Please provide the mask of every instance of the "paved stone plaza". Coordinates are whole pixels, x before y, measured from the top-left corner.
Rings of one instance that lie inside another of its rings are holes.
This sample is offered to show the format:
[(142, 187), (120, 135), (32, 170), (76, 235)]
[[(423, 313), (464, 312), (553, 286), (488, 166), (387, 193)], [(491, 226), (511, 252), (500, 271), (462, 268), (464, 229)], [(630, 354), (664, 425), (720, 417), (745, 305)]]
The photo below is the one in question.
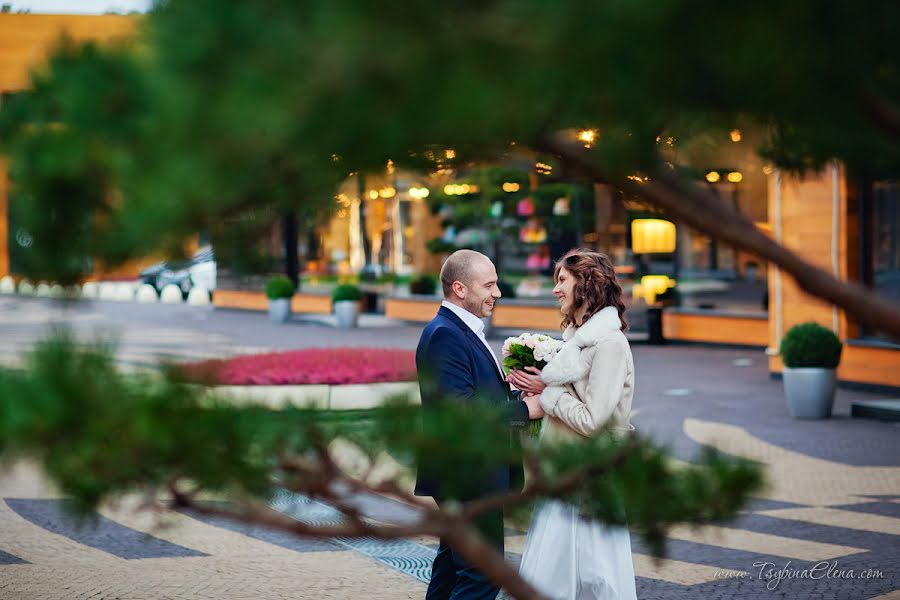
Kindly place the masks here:
[[(840, 389), (832, 420), (798, 421), (788, 418), (780, 382), (770, 380), (762, 350), (633, 345), (637, 377), (634, 421), (638, 429), (670, 447), (678, 458), (689, 462), (702, 444), (711, 444), (730, 454), (755, 459), (767, 465), (770, 486), (737, 521), (699, 529), (680, 529), (672, 532), (666, 560), (654, 561), (639, 540), (633, 539), (639, 599), (802, 598), (848, 599), (900, 597), (900, 425), (849, 418), (850, 401), (886, 396)], [(140, 511), (135, 497), (102, 508), (89, 523), (77, 523), (64, 512), (64, 499), (25, 461), (3, 470), (0, 482), (0, 600), (141, 599), (423, 598), (436, 540), (427, 538), (388, 543), (375, 540), (307, 540), (188, 514), (155, 515)], [(280, 348), (363, 345), (415, 348), (420, 326), (392, 323), (377, 317), (365, 317), (361, 330), (335, 330), (326, 318), (306, 318), (281, 326), (270, 324), (263, 314), (178, 306), (95, 303), (64, 312), (47, 300), (0, 298), (0, 362), (15, 363), (18, 353), (31, 345), (54, 319), (65, 319), (85, 338), (98, 331), (119, 333), (121, 365), (132, 368), (151, 365), (159, 355), (187, 359)], [(282, 492), (272, 499), (272, 506), (300, 520), (325, 521), (336, 518), (332, 509), (302, 497)], [(380, 497), (358, 499), (369, 518), (390, 522), (410, 518), (410, 510)], [(507, 529), (508, 559), (517, 561), (525, 539), (523, 530)], [(801, 572), (821, 564), (813, 579)], [(498, 351), (503, 338), (491, 339)]]

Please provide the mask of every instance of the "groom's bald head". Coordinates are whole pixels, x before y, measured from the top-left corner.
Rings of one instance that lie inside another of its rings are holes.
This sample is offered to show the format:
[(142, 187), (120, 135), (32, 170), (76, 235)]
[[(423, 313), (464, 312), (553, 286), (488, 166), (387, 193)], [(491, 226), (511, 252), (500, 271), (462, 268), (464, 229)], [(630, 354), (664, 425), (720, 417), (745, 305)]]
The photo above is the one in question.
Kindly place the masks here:
[(453, 296), (453, 283), (457, 281), (471, 287), (474, 274), (486, 266), (485, 263), (492, 264), (489, 258), (483, 254), (473, 250), (461, 249), (450, 255), (443, 264), (440, 274), (441, 283), (444, 297), (448, 299)]

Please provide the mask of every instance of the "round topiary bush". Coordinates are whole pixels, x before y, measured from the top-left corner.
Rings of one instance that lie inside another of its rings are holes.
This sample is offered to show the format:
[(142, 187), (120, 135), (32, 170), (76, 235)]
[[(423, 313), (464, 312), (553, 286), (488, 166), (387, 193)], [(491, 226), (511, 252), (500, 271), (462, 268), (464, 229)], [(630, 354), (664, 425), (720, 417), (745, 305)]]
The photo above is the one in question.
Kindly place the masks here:
[(510, 299), (514, 299), (516, 296), (516, 288), (511, 284), (503, 280), (499, 280), (497, 284), (503, 298)]
[(292, 297), (295, 292), (295, 287), (292, 281), (288, 278), (284, 276), (277, 276), (272, 278), (267, 282), (265, 290), (267, 297), (272, 300), (279, 299), (287, 299)]
[(362, 292), (357, 286), (350, 284), (344, 284), (336, 287), (332, 294), (332, 302), (349, 301), (359, 301), (362, 297)]
[(437, 279), (430, 275), (421, 275), (411, 280), (409, 286), (411, 294), (424, 295), (434, 295), (437, 289)]
[(838, 366), (842, 350), (842, 345), (839, 339), (831, 330), (813, 322), (809, 322), (791, 327), (781, 341), (780, 352), (784, 366), (791, 368), (821, 368), (832, 369)]

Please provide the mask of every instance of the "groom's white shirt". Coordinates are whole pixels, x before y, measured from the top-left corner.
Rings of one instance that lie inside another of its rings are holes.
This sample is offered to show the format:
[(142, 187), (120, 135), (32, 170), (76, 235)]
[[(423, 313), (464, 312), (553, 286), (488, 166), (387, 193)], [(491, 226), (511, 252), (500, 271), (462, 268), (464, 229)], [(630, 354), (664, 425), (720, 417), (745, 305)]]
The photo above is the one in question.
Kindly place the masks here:
[(482, 342), (492, 356), (500, 374), (503, 375), (503, 372), (494, 352), (488, 343), (484, 334), (485, 325), (482, 319), (462, 308), (445, 300), (442, 302), (442, 306), (447, 308), (459, 317), (476, 335)]

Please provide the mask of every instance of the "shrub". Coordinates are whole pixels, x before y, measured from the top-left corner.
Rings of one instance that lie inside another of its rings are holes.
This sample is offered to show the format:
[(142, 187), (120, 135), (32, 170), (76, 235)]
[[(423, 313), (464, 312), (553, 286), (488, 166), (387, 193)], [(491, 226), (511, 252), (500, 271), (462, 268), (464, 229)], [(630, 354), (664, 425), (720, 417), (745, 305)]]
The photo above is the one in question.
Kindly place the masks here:
[(187, 380), (208, 384), (235, 385), (363, 384), (383, 382), (411, 381), (416, 379), (415, 352), (407, 350), (368, 348), (313, 348), (292, 351), (240, 356), (219, 360), (211, 360), (177, 366), (177, 372)]
[(295, 292), (295, 287), (292, 281), (288, 278), (284, 276), (277, 276), (272, 278), (267, 282), (265, 290), (266, 296), (270, 299), (284, 299), (291, 298)]
[(516, 297), (515, 286), (508, 282), (501, 279), (498, 282), (498, 286), (500, 291), (503, 298), (509, 299), (513, 299)]
[(785, 367), (794, 368), (812, 367), (821, 368), (836, 368), (839, 364), (842, 348), (842, 344), (836, 335), (830, 330), (814, 322), (809, 322), (791, 327), (781, 341), (780, 352)]
[(420, 275), (410, 281), (409, 287), (412, 294), (427, 295), (434, 295), (437, 289), (437, 278), (430, 275)]
[(359, 301), (362, 297), (362, 292), (357, 286), (350, 284), (344, 284), (336, 287), (332, 294), (332, 302), (347, 301)]

